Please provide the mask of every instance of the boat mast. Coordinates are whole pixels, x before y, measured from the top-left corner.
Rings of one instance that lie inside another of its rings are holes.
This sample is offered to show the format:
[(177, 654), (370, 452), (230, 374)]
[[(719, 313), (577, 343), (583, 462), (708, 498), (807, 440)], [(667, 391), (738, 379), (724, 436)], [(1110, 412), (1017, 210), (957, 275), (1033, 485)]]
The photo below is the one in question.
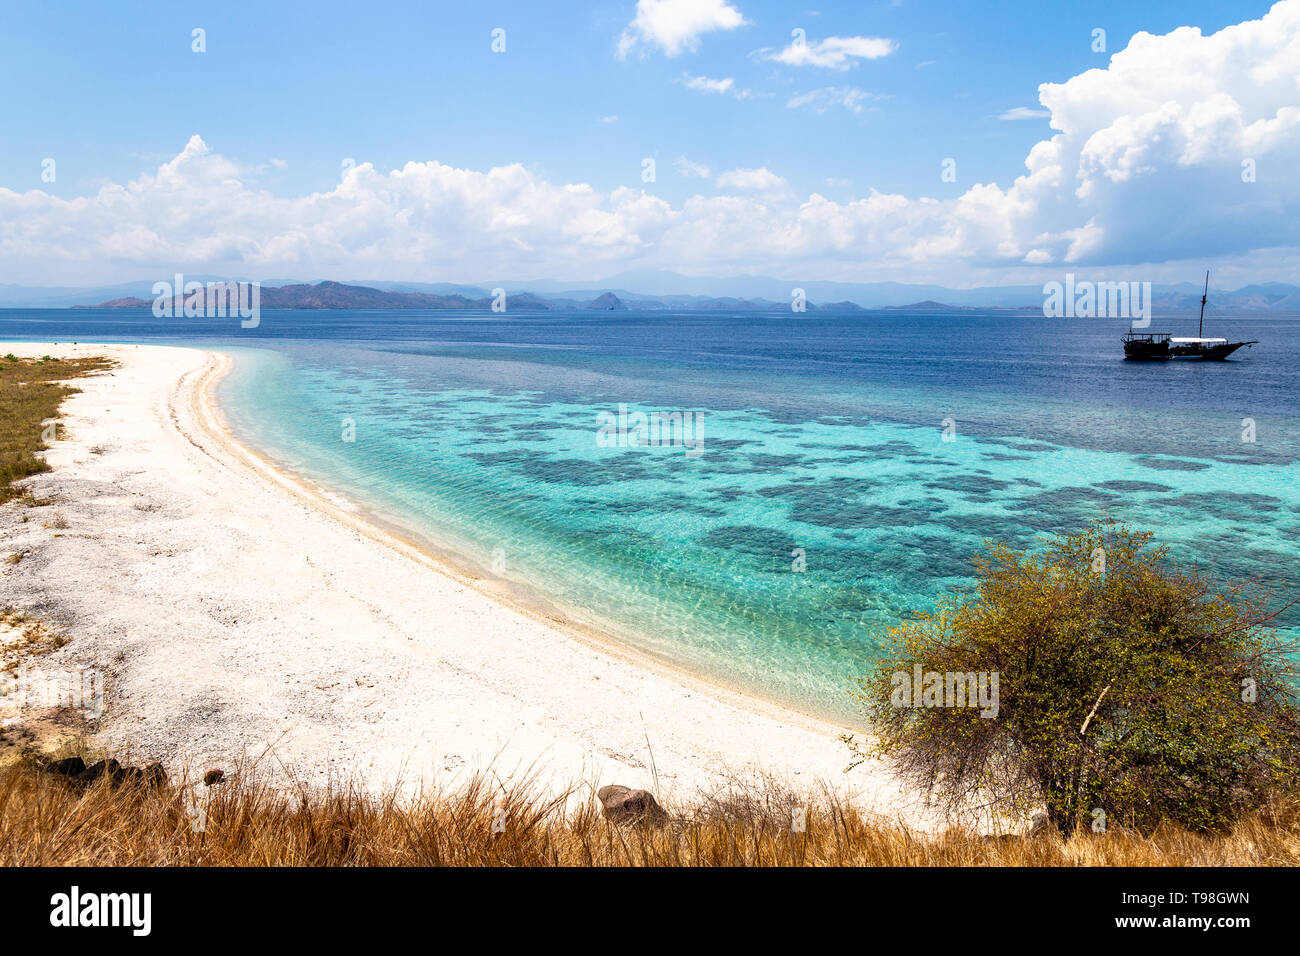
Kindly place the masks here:
[(1207, 301), (1208, 287), (1208, 281), (1209, 271), (1207, 271), (1204, 290), (1201, 302), (1200, 318), (1200, 322), (1198, 330), (1198, 338), (1203, 338), (1203, 323), (1205, 306)]

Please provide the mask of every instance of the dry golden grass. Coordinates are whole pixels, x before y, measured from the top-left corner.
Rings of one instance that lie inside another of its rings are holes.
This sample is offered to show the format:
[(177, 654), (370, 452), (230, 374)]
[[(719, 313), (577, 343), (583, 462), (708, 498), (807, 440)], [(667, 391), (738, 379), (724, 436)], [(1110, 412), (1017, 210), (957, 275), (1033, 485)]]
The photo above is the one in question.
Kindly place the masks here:
[(110, 368), (115, 363), (105, 358), (93, 358), (62, 360), (52, 358), (22, 359), (7, 355), (0, 358), (0, 504), (23, 494), (11, 483), (48, 469), (48, 465), (35, 453), (46, 448), (42, 435), (45, 422), (53, 418), (64, 398), (77, 390), (63, 383), (67, 380)]
[(930, 836), (883, 820), (872, 820), (823, 796), (809, 802), (805, 833), (791, 832), (791, 809), (802, 801), (770, 786), (749, 796), (729, 796), (687, 807), (669, 807), (674, 820), (664, 827), (617, 827), (604, 820), (594, 799), (579, 801), (581, 810), (564, 812), (562, 799), (539, 799), (525, 787), (505, 790), (480, 778), (455, 792), (402, 800), (392, 793), (375, 797), (346, 787), (317, 795), (274, 788), (255, 771), (235, 772), (213, 787), (182, 781), (161, 789), (110, 786), (103, 780), (83, 792), (27, 759), (0, 769), (0, 866), (219, 866), (1117, 866), (1296, 865), (1300, 860), (1300, 808), (1294, 800), (1280, 801), (1267, 812), (1243, 821), (1230, 836), (1205, 836), (1167, 828), (1149, 837), (1125, 833), (1082, 834), (1065, 841), (1056, 836), (986, 838), (958, 828)]

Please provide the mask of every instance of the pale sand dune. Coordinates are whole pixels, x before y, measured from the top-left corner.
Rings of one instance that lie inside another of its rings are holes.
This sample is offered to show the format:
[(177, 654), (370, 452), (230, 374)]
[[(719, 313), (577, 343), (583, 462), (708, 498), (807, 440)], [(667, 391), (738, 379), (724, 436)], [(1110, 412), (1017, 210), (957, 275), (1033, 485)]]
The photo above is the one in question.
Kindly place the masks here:
[[(235, 441), (206, 399), (209, 385), (231, 360), (218, 352), (155, 346), (41, 345), (10, 343), (0, 349), (26, 355), (113, 355), (122, 365), (114, 373), (84, 380), (63, 408), (68, 435), (46, 454), (54, 471), (28, 480), (34, 494), (59, 499), (21, 522), (22, 505), (0, 507), (1, 551), (27, 551), (20, 564), (0, 570), (0, 602), (41, 615), (73, 639), (44, 666), (101, 668), (107, 675), (107, 711), (99, 726), (100, 744), (170, 765), (228, 766), (240, 755), (258, 756), (311, 785), (354, 776), (375, 787), (395, 782), (452, 784), (469, 770), (487, 768), (505, 779), (533, 770), (548, 788), (578, 782), (654, 787), (651, 753), (662, 796), (684, 798), (760, 772), (809, 791), (823, 782), (864, 806), (919, 823), (924, 815), (882, 767), (864, 767), (844, 775), (847, 754), (838, 727), (716, 687), (553, 624), (490, 595), (491, 582), (475, 581), (348, 512), (348, 504), (281, 473)], [(60, 514), (68, 527), (42, 527)]]

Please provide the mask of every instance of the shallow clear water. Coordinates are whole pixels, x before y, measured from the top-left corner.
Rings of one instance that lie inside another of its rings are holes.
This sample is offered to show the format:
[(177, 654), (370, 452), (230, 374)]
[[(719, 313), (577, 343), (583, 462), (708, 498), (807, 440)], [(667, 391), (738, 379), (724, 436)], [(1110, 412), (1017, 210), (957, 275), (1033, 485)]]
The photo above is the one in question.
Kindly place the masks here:
[[(1051, 321), (1022, 313), (729, 315), (546, 313), (488, 317), (427, 313), (267, 313), (255, 332), (155, 320), (146, 313), (89, 320), (77, 312), (0, 313), (0, 335), (95, 339), (174, 340), (233, 347), (238, 363), (219, 394), (232, 426), (248, 443), (408, 529), (673, 663), (827, 716), (847, 716), (851, 683), (877, 653), (885, 628), (969, 582), (970, 557), (988, 537), (1023, 546), (1106, 513), (1146, 528), (1222, 580), (1258, 579), (1285, 591), (1300, 565), (1300, 323), (1290, 316), (1219, 319), (1214, 333), (1263, 341), (1231, 363), (1140, 365), (1119, 361), (1119, 326), (1099, 320)], [(700, 426), (698, 456), (684, 447), (603, 447), (598, 414), (636, 411), (695, 412)]]

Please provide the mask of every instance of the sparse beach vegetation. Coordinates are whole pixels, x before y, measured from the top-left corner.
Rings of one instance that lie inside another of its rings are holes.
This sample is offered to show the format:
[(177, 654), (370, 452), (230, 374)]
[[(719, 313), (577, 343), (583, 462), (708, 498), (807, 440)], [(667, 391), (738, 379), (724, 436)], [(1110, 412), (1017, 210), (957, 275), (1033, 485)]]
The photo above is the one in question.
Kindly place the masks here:
[(1101, 834), (1082, 829), (1067, 837), (1050, 828), (1033, 835), (983, 835), (963, 827), (928, 833), (863, 813), (826, 794), (805, 795), (760, 782), (681, 806), (669, 804), (667, 820), (620, 825), (606, 819), (590, 793), (539, 796), (525, 784), (504, 788), (480, 776), (454, 790), (404, 799), (392, 790), (376, 795), (346, 784), (321, 792), (274, 785), (254, 769), (223, 774), (220, 782), (205, 786), (202, 773), (161, 784), (150, 772), (108, 765), (114, 773), (93, 773), (103, 755), (86, 756), (81, 777), (97, 777), (87, 785), (50, 770), (48, 765), (26, 757), (0, 769), (0, 866), (473, 866), (477, 867), (696, 866), (1292, 866), (1300, 864), (1300, 803), (1281, 797), (1240, 819), (1229, 833), (1205, 834), (1166, 824), (1145, 835), (1118, 827)]
[(46, 423), (55, 417), (63, 400), (78, 390), (66, 381), (111, 368), (112, 360), (96, 357), (72, 359), (65, 362), (56, 362), (47, 356), (42, 359), (20, 359), (10, 352), (0, 367), (0, 503), (24, 496), (24, 492), (13, 483), (50, 468), (37, 453), (46, 449)]

